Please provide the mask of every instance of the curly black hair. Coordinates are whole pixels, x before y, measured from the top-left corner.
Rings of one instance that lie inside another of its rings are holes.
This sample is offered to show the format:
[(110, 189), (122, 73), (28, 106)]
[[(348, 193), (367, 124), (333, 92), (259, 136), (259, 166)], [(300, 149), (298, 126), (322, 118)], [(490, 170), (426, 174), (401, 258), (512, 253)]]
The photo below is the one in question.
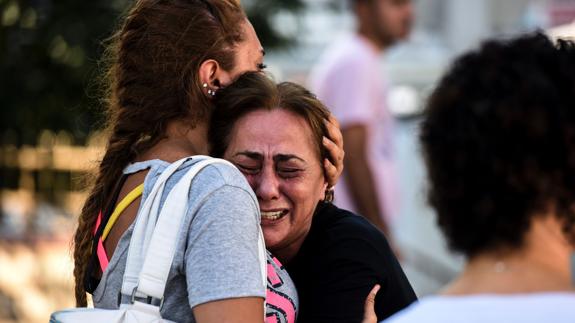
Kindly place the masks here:
[(575, 222), (573, 207), (575, 203), (575, 48), (573, 43), (559, 40), (556, 45), (539, 31), (509, 40), (489, 40), (477, 50), (459, 57), (443, 77), (430, 97), (424, 113), (420, 137), (430, 182), (428, 199), (431, 206), (437, 211), (438, 223), (446, 236), (450, 248), (471, 257), (481, 252), (520, 248), (533, 217), (552, 210), (564, 224), (568, 239), (572, 239)]

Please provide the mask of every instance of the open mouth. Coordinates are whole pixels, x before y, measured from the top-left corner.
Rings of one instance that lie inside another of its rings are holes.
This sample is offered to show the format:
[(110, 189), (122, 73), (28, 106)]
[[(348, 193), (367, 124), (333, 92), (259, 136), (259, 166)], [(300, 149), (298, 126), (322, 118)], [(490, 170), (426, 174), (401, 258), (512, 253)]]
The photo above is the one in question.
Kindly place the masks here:
[(285, 216), (288, 212), (287, 208), (283, 210), (273, 211), (261, 211), (261, 216), (262, 220), (274, 221), (279, 219)]

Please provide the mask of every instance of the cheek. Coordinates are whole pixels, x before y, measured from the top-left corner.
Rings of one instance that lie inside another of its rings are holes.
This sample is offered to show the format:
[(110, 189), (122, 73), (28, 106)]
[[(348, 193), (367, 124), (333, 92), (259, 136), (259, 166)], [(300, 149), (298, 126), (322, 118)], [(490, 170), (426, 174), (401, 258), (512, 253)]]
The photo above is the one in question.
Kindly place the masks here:
[(237, 76), (239, 76), (247, 72), (253, 72), (257, 71), (257, 69), (250, 56), (250, 55), (245, 54), (241, 59), (237, 60), (236, 61), (236, 65), (234, 71)]
[(243, 174), (251, 188), (255, 191), (257, 190), (257, 179), (255, 175)]
[(227, 83), (221, 85), (225, 86), (229, 85), (239, 77), (247, 72), (257, 71), (257, 69), (252, 66), (254, 64), (249, 64), (244, 60), (240, 61), (236, 61), (235, 65), (231, 72), (229, 72), (228, 76)]
[(284, 186), (284, 194), (291, 200), (301, 217), (306, 218), (308, 214), (312, 214), (318, 202), (322, 199), (324, 191), (323, 176), (313, 181), (303, 181), (299, 183), (290, 185), (289, 184)]

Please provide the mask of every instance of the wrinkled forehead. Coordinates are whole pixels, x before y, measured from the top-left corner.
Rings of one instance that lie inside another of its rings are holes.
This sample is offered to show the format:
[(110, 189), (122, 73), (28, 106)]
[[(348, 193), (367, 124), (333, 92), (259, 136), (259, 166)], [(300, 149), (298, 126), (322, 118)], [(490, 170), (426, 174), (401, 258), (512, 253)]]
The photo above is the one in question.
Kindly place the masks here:
[(318, 141), (308, 121), (302, 116), (296, 113), (282, 108), (277, 107), (272, 109), (257, 109), (246, 114), (238, 119), (230, 136), (230, 142), (234, 142), (251, 151), (261, 151), (273, 155), (304, 155), (308, 159), (315, 159), (320, 160), (320, 151), (318, 148)]

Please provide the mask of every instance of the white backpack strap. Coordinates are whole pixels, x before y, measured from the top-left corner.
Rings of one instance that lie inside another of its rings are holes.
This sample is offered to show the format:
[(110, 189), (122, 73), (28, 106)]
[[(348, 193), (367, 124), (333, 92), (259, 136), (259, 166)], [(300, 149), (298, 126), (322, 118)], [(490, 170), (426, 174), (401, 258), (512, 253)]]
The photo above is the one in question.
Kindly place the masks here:
[[(267, 287), (267, 250), (265, 246), (265, 242), (262, 229), (258, 228), (259, 233), (258, 242), (258, 252), (261, 272), (262, 278), (262, 283), (265, 290)], [(264, 314), (265, 312), (265, 301), (264, 303)], [(259, 204), (258, 206), (258, 213), (259, 211)]]
[[(193, 178), (205, 167), (211, 164), (218, 163), (233, 165), (227, 161), (221, 159), (209, 158), (196, 163), (188, 171), (178, 182), (170, 192), (167, 197), (160, 211), (160, 215), (150, 242), (139, 278), (137, 293), (143, 296), (150, 296), (159, 299), (163, 298), (165, 286), (167, 281), (169, 272), (175, 253), (178, 237), (183, 233), (181, 227), (185, 216), (188, 210), (188, 196)], [(177, 230), (178, 234), (173, 233)]]
[(169, 165), (161, 174), (148, 195), (139, 209), (134, 228), (130, 242), (122, 286), (121, 293), (125, 295), (131, 295), (138, 283), (138, 278), (145, 255), (144, 253), (147, 248), (151, 236), (157, 219), (159, 206), (164, 187), (167, 180), (189, 157), (179, 160)]

